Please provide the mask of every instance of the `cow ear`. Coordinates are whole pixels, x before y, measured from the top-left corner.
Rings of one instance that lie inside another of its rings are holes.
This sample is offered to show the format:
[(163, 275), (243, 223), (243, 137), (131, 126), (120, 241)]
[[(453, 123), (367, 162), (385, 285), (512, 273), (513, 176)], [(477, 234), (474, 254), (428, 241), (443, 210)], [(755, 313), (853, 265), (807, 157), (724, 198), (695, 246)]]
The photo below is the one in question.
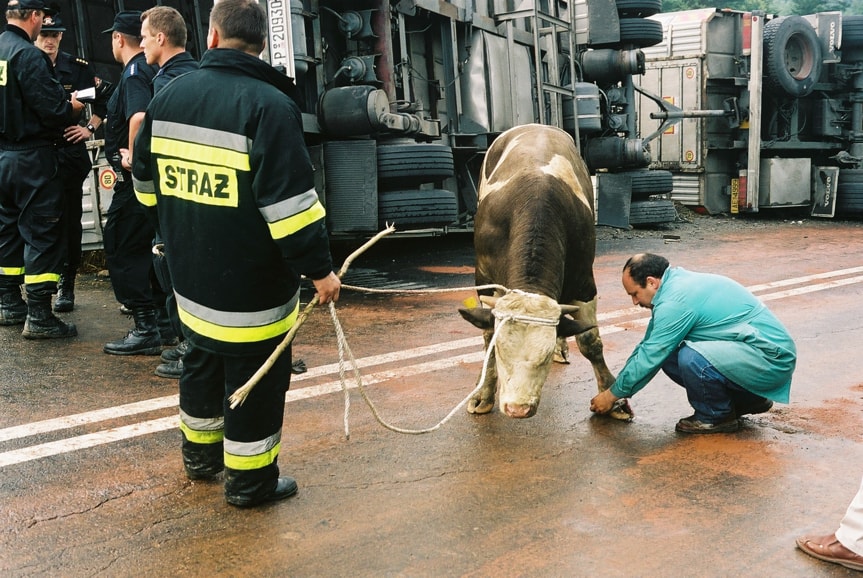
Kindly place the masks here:
[(491, 309), (480, 307), (476, 307), (472, 308), (459, 308), (458, 310), (462, 317), (474, 326), (484, 330), (489, 330), (494, 328), (494, 318), (491, 312)]
[(559, 323), (557, 327), (557, 333), (558, 337), (568, 337), (582, 333), (596, 327), (596, 325), (590, 325), (584, 322), (577, 321), (567, 316), (561, 315)]

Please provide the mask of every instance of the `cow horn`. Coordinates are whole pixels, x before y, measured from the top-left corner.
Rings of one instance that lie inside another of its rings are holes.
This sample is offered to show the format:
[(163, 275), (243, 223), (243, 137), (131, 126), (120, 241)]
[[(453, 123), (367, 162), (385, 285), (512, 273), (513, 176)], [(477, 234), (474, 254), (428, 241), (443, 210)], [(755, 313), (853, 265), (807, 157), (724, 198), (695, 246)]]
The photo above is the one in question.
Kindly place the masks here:
[(479, 298), (480, 302), (486, 305), (491, 308), (494, 308), (499, 297), (484, 295), (480, 295)]
[(565, 304), (561, 304), (561, 315), (570, 314), (575, 314), (581, 308), (576, 305)]

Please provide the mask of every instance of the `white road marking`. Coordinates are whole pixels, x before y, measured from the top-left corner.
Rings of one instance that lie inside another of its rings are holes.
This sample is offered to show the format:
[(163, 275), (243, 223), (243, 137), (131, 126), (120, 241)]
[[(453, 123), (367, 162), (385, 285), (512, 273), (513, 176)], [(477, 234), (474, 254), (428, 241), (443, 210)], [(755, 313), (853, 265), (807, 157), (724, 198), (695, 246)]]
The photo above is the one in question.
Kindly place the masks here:
[[(0, 468), (11, 465), (177, 428), (178, 417), (173, 415), (34, 445), (0, 453)], [(178, 406), (177, 394), (158, 398), (0, 429), (0, 442), (26, 437)], [(770, 301), (863, 282), (863, 275), (838, 279), (834, 278), (863, 272), (863, 267), (850, 268), (751, 286), (749, 290), (756, 293), (770, 289), (799, 285), (804, 286), (760, 295), (761, 300)], [(446, 369), (457, 365), (480, 362), (483, 357), (482, 350), (470, 353), (363, 375), (363, 385), (371, 385), (402, 377), (407, 377)], [(482, 347), (482, 337), (469, 338), (357, 359), (359, 367), (364, 368), (472, 347)], [(286, 396), (286, 403), (330, 394), (341, 390), (341, 382), (336, 380), (321, 384), (289, 391)], [(313, 368), (303, 374), (292, 376), (293, 383), (339, 373), (338, 363)], [(635, 306), (597, 315), (600, 321), (638, 314), (646, 315), (647, 311)], [(625, 330), (623, 325), (602, 326), (601, 334), (605, 336)], [(650, 318), (646, 317), (625, 323), (628, 327), (646, 325)], [(803, 284), (826, 279), (835, 279), (824, 283)], [(355, 384), (350, 380), (347, 387), (354, 388)]]

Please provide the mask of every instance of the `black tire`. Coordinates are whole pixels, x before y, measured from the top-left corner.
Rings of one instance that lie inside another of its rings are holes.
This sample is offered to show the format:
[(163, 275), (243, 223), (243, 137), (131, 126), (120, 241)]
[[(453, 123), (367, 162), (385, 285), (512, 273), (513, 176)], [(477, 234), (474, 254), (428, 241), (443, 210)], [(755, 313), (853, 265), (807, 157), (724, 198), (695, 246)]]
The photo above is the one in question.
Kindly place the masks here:
[(383, 191), (378, 193), (378, 215), (380, 228), (393, 223), (398, 230), (445, 226), (454, 223), (458, 218), (458, 201), (454, 192), (441, 189), (416, 189), (412, 190)]
[(656, 170), (642, 169), (640, 170), (628, 171), (618, 174), (626, 174), (630, 176), (632, 184), (631, 188), (632, 198), (637, 199), (645, 198), (653, 195), (671, 192), (673, 189), (673, 177), (671, 172), (666, 170)]
[(648, 17), (656, 14), (660, 12), (662, 7), (662, 0), (616, 0), (616, 4), (618, 15), (623, 18), (642, 17)]
[(842, 20), (842, 41), (841, 48), (843, 52), (843, 63), (845, 60), (845, 51), (848, 49), (863, 48), (863, 16), (859, 15), (855, 15), (847, 16), (843, 15)]
[(653, 46), (662, 42), (663, 38), (663, 30), (662, 25), (659, 21), (640, 18), (620, 18), (620, 40), (621, 44), (632, 44), (642, 48)]
[(649, 200), (633, 201), (630, 206), (630, 210), (629, 221), (630, 225), (638, 225), (659, 224), (673, 222), (677, 219), (677, 212), (673, 202), (674, 201), (661, 199), (659, 200)]
[(417, 186), (421, 184), (441, 180), (454, 176), (454, 165), (452, 149), (446, 145), (430, 143), (420, 143), (416, 144), (384, 145), (377, 148), (378, 181), (384, 188), (399, 187), (403, 188)]
[(814, 28), (801, 16), (787, 16), (773, 19), (764, 25), (764, 66), (765, 88), (773, 92), (797, 98), (809, 95), (812, 91), (821, 74), (822, 66), (821, 46)]
[(840, 169), (837, 185), (836, 212), (840, 213), (854, 213), (856, 214), (863, 213), (863, 169)]

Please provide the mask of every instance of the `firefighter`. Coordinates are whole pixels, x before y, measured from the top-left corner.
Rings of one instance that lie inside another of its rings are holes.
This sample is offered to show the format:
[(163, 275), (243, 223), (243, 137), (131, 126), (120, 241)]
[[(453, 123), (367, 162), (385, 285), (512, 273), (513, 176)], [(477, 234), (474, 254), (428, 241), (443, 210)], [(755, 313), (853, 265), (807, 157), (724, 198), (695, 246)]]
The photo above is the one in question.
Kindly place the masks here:
[[(71, 101), (53, 74), (47, 57), (32, 44), (41, 29), (44, 15), (56, 13), (42, 0), (10, 0), (6, 8), (7, 28), (0, 36), (0, 179), (0, 326), (24, 323), (23, 336), (30, 339), (71, 337), (77, 335), (76, 327), (60, 320), (51, 312), (51, 298), (56, 291), (66, 249), (62, 234), (63, 185), (59, 177), (55, 140), (79, 116), (84, 105), (72, 96)], [(27, 295), (27, 304), (23, 301), (19, 287), (23, 281)]]
[(135, 326), (125, 337), (105, 344), (103, 348), (104, 353), (119, 355), (160, 355), (162, 342), (157, 317), (157, 307), (164, 307), (165, 296), (155, 276), (152, 258), (153, 227), (139, 203), (135, 201), (130, 169), (134, 138), (139, 128), (152, 95), (151, 82), (157, 70), (146, 63), (141, 43), (141, 11), (122, 11), (117, 14), (110, 29), (114, 59), (125, 65), (119, 81), (109, 100), (106, 127), (106, 158), (117, 174), (111, 204), (107, 212), (103, 238), (107, 264), (116, 299), (132, 311)]
[(60, 279), (58, 292), (54, 307), (54, 312), (68, 312), (74, 309), (74, 290), (77, 271), (81, 261), (82, 215), (82, 185), (92, 169), (92, 161), (86, 147), (86, 141), (93, 137), (106, 115), (105, 104), (110, 83), (102, 81), (88, 61), (59, 50), (65, 28), (59, 15), (45, 15), (42, 28), (35, 42), (36, 46), (46, 53), (54, 66), (54, 72), (67, 94), (86, 89), (94, 89), (100, 97), (92, 99), (91, 114), (84, 124), (77, 122), (65, 128), (62, 139), (58, 139), (57, 147), (60, 173), (64, 188), (63, 220), (67, 247), (67, 256)]
[(179, 385), (183, 459), (186, 473), (190, 479), (213, 478), (224, 469), (226, 502), (245, 508), (295, 495), (298, 486), (292, 477), (279, 477), (278, 465), (285, 396), (291, 378), (291, 353), (288, 347), (240, 407), (228, 409), (227, 398), (257, 371), (291, 328), (299, 313), (299, 275), (312, 279), (322, 304), (337, 300), (341, 283), (332, 268), (324, 209), (314, 189), (313, 168), (304, 142), (301, 115), (293, 97), (295, 89), (292, 80), (259, 59), (267, 33), (266, 12), (255, 0), (219, 0), (211, 11), (207, 50), (198, 70), (176, 78), (153, 98), (136, 142), (133, 173), (137, 198), (157, 216), (159, 229), (170, 249), (168, 264), (186, 337), (190, 344)]
[[(181, 15), (176, 9), (166, 6), (157, 6), (143, 12), (141, 16), (142, 47), (148, 64), (159, 66), (158, 71), (152, 82), (154, 95), (175, 77), (198, 68), (198, 63), (185, 49), (187, 34), (185, 22)], [(166, 294), (166, 310), (172, 327), (180, 342), (176, 347), (163, 351), (161, 355), (162, 362), (155, 368), (155, 374), (161, 377), (179, 379), (182, 373), (183, 363), (182, 359), (189, 345), (183, 337), (167, 263), (167, 249), (157, 230), (154, 245), (160, 248), (154, 252), (154, 268), (162, 288)]]

